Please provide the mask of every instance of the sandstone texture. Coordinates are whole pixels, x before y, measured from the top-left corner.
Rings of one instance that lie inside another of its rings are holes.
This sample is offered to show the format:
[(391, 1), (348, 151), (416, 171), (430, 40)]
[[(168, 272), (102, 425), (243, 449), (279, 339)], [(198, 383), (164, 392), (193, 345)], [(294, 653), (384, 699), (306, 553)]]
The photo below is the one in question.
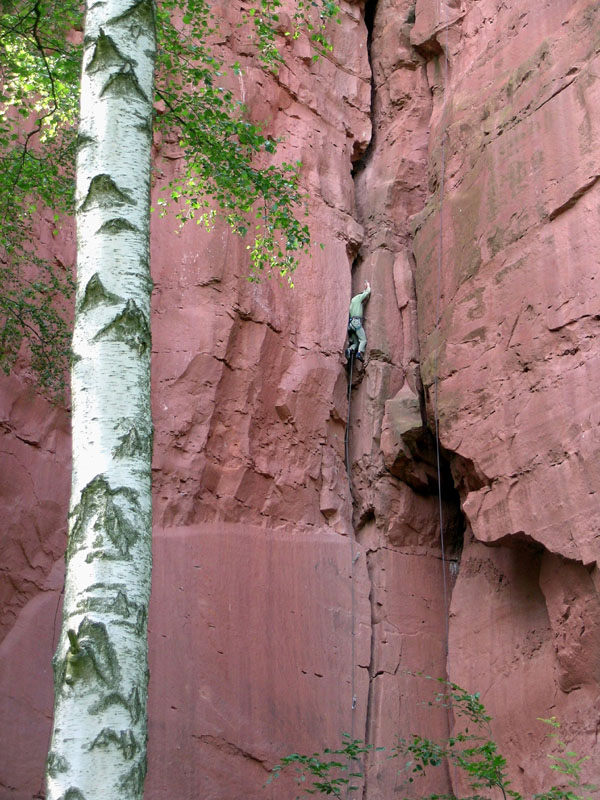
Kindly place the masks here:
[[(314, 733), (318, 731), (317, 748), (339, 740), (341, 731), (351, 728), (352, 607), (349, 558), (346, 538), (327, 530), (289, 532), (232, 523), (217, 523), (158, 530), (154, 545), (157, 564), (151, 620), (151, 692), (164, 711), (150, 717), (148, 796), (157, 800), (170, 794), (174, 780), (182, 797), (287, 797), (294, 789), (279, 780), (265, 789), (270, 767), (294, 740), (301, 752), (315, 747)], [(369, 613), (364, 559), (357, 568), (356, 583), (362, 586), (355, 609), (357, 628), (356, 656), (361, 664), (369, 659)], [(363, 672), (355, 691), (363, 698), (367, 695), (368, 676)], [(364, 719), (364, 702), (358, 713)]]
[[(449, 459), (468, 527), (451, 608), (449, 675), (463, 685), (478, 685), (494, 714), (504, 748), (522, 770), (522, 785), (530, 791), (538, 787), (538, 765), (549, 745), (534, 721), (547, 708), (562, 721), (575, 751), (591, 754), (596, 746), (600, 676), (597, 667), (599, 512), (597, 501), (598, 403), (594, 388), (598, 373), (598, 228), (590, 222), (598, 212), (598, 77), (599, 8), (592, 2), (513, 3), (457, 3), (437, 15), (420, 2), (412, 42), (423, 51), (434, 96), (428, 168), (429, 195), (424, 210), (414, 218), (416, 271), (421, 369), (430, 423), (435, 413), (434, 383), (436, 372), (440, 442)], [(473, 606), (474, 596), (485, 596), (486, 602)]]
[[(366, 3), (341, 1), (340, 25), (331, 25), (332, 54), (313, 63), (308, 41), (284, 36), (290, 13), (281, 15), (280, 45), (286, 61), (276, 77), (261, 70), (240, 21), (240, 3), (216, 2), (224, 48), (245, 67), (242, 75), (226, 78), (269, 135), (283, 138), (279, 158), (302, 162), (313, 246), (290, 288), (273, 279), (249, 283), (246, 245), (218, 222), (212, 234), (193, 224), (179, 230), (172, 214), (153, 220), (154, 583), (150, 619), (151, 670), (147, 798), (226, 800), (295, 797), (296, 787), (283, 779), (263, 786), (280, 755), (337, 746), (344, 732), (387, 749), (412, 732), (441, 737), (453, 728), (453, 716), (429, 710), (432, 685), (411, 672), (449, 678), (482, 695), (515, 788), (534, 793), (549, 785), (547, 729), (536, 718), (557, 716), (566, 742), (581, 754), (594, 755), (600, 716), (599, 480), (598, 325), (599, 186), (600, 11), (594, 0), (370, 0)], [(58, 630), (69, 484), (69, 410), (53, 407), (33, 391), (24, 356), (15, 373), (0, 383), (0, 579), (0, 776), (0, 800), (40, 798), (52, 703), (51, 656)], [(398, 762), (373, 753), (364, 761), (363, 799), (376, 800), (461, 788), (459, 775), (442, 773), (421, 786), (408, 784)], [(343, 355), (349, 301), (367, 279), (374, 288), (366, 310), (367, 360), (354, 366), (350, 393)], [(157, 188), (182, 168), (177, 139), (156, 136)], [(73, 232), (66, 228), (56, 241), (40, 220), (40, 248), (49, 257), (74, 264)], [(585, 777), (600, 780), (592, 757)]]

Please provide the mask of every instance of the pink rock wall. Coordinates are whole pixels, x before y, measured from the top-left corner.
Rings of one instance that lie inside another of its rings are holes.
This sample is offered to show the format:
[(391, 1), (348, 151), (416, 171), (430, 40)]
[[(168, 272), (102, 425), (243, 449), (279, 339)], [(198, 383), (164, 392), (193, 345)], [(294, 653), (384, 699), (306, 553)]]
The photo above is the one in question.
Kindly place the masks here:
[[(511, 762), (515, 788), (541, 789), (548, 746), (536, 717), (559, 716), (566, 739), (581, 753), (591, 753), (597, 737), (600, 630), (597, 567), (595, 344), (597, 175), (596, 53), (600, 16), (593, 2), (481, 0), (342, 2), (341, 25), (332, 27), (333, 55), (314, 64), (306, 40), (281, 39), (286, 61), (276, 80), (259, 69), (241, 29), (237, 4), (217, 2), (224, 43), (247, 68), (234, 85), (254, 118), (266, 120), (268, 134), (283, 136), (282, 159), (302, 160), (314, 246), (290, 289), (274, 280), (248, 284), (245, 244), (220, 227), (210, 235), (193, 225), (176, 232), (173, 217), (153, 219), (153, 327), (155, 568), (150, 624), (151, 678), (148, 798), (290, 798), (296, 790), (282, 781), (263, 786), (279, 755), (337, 744), (343, 731), (385, 747), (414, 731), (443, 736), (452, 721), (425, 710), (430, 686), (407, 675), (410, 670), (446, 675), (482, 695), (494, 718), (494, 734)], [(24, 365), (2, 384), (2, 583), (0, 717), (8, 722), (0, 736), (0, 800), (39, 798), (51, 709), (51, 657), (58, 619), (68, 486), (68, 416), (32, 394)], [(342, 357), (349, 297), (368, 279), (374, 288), (367, 310), (368, 361), (354, 370), (349, 434), (351, 490), (344, 463), (348, 383)], [(395, 762), (373, 755), (365, 765), (364, 800), (414, 795)], [(434, 438), (435, 376), (443, 462), (442, 503), (446, 575), (442, 563)], [(156, 139), (156, 164), (167, 179), (181, 167), (176, 141)], [(40, 240), (51, 256), (73, 264), (72, 232), (54, 243), (41, 222)], [(427, 789), (445, 791), (458, 776), (440, 774)]]
[[(429, 151), (429, 198), (414, 222), (421, 369), (430, 421), (434, 414), (434, 371), (437, 363), (440, 440), (450, 460), (471, 535), (466, 538), (451, 608), (449, 673), (460, 684), (479, 686), (494, 715), (501, 745), (520, 770), (515, 776), (528, 791), (539, 788), (539, 767), (549, 746), (534, 719), (552, 714), (563, 720), (565, 736), (576, 751), (591, 755), (597, 742), (599, 611), (598, 602), (599, 509), (597, 502), (598, 403), (595, 388), (598, 378), (597, 312), (598, 227), (590, 222), (598, 213), (598, 57), (599, 8), (594, 2), (503, 3), (458, 1), (436, 11), (437, 3), (420, 0), (411, 40), (425, 55), (434, 100)], [(589, 771), (597, 780), (598, 768), (591, 760)], [(440, 325), (435, 325), (438, 296)], [(473, 597), (486, 598), (474, 606)]]

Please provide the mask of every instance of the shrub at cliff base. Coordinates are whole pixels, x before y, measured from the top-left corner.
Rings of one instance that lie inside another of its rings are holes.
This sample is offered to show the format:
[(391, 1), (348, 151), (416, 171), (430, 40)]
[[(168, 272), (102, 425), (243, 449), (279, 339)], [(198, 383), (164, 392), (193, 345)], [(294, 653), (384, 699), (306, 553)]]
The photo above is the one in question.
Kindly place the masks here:
[[(404, 760), (399, 770), (406, 775), (406, 784), (413, 784), (415, 780), (426, 775), (428, 770), (444, 765), (449, 766), (453, 775), (459, 774), (466, 782), (472, 792), (461, 800), (481, 800), (502, 795), (503, 799), (524, 800), (520, 793), (510, 788), (506, 758), (498, 752), (498, 747), (491, 737), (491, 719), (480, 699), (479, 693), (471, 694), (457, 684), (448, 681), (421, 676), (442, 683), (443, 690), (435, 694), (428, 706), (447, 708), (453, 715), (460, 730), (442, 741), (437, 741), (415, 734), (408, 739), (401, 739), (388, 750), (382, 747), (375, 748), (345, 734), (340, 747), (336, 749), (326, 748), (323, 752), (310, 755), (290, 754), (274, 767), (268, 783), (285, 771), (293, 770), (300, 789), (298, 797), (316, 795), (341, 797), (358, 790), (363, 776), (361, 763), (371, 751), (381, 753), (380, 758)], [(532, 800), (592, 800), (591, 795), (599, 790), (596, 786), (582, 781), (582, 769), (589, 756), (582, 756), (571, 750), (560, 737), (560, 723), (554, 717), (538, 720), (554, 729), (548, 735), (559, 754), (549, 754), (549, 769), (562, 777), (558, 783), (533, 796)], [(454, 794), (428, 794), (422, 800), (457, 800)]]

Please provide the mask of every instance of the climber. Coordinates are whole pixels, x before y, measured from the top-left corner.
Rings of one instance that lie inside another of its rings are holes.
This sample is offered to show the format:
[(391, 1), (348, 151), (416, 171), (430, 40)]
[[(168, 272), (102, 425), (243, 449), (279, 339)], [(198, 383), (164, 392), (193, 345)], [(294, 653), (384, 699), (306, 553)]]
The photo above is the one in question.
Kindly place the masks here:
[(362, 324), (363, 320), (363, 306), (370, 294), (371, 290), (369, 282), (365, 280), (365, 290), (361, 293), (352, 297), (349, 309), (349, 318), (348, 329), (349, 345), (345, 352), (345, 356), (349, 360), (355, 355), (358, 360), (364, 361), (364, 354), (367, 344), (367, 338)]

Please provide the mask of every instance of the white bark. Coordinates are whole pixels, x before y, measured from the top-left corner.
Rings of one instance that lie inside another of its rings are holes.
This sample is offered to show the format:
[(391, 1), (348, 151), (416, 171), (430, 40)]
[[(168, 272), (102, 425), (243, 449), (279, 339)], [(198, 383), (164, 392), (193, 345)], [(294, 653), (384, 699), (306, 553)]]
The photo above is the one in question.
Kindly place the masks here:
[(73, 473), (62, 633), (55, 658), (55, 718), (47, 772), (48, 800), (127, 800), (142, 797), (146, 765), (147, 621), (151, 564), (151, 524), (150, 307), (149, 240), (150, 155), (155, 44), (154, 0), (88, 0), (82, 73), (80, 139), (77, 172), (78, 281), (72, 377), (73, 417)]

